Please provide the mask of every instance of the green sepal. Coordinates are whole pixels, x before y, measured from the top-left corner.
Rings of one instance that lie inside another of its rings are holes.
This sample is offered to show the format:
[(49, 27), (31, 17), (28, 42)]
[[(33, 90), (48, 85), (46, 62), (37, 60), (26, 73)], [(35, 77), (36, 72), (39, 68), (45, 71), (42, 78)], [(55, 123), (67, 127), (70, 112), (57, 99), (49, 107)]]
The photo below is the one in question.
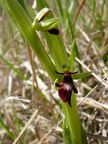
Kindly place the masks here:
[(72, 78), (76, 80), (81, 79), (85, 77), (90, 75), (92, 72), (91, 71), (89, 72), (79, 73), (72, 75)]
[(52, 18), (50, 19), (38, 22), (36, 21), (33, 22), (33, 28), (34, 28), (39, 31), (47, 31), (57, 27), (58, 23), (59, 25), (60, 19), (58, 18)]

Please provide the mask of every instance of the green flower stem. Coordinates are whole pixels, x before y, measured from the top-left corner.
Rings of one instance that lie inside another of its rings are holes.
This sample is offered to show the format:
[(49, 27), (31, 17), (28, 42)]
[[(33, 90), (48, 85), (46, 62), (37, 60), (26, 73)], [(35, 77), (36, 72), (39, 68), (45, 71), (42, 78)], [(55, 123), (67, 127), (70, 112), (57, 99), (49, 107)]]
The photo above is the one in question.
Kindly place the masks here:
[(67, 104), (63, 104), (64, 109), (66, 118), (66, 124), (68, 124), (68, 125), (72, 139), (73, 143), (71, 144), (87, 144), (86, 136), (82, 126), (79, 119), (78, 114), (77, 106), (76, 103), (77, 105), (76, 100), (76, 96), (74, 92), (72, 94), (72, 99), (71, 104), (72, 102), (72, 108), (66, 103)]
[(53, 81), (56, 79), (56, 73), (55, 75), (53, 74), (55, 70), (55, 67), (45, 50), (41, 42), (36, 33), (36, 32), (32, 26), (32, 23), (26, 12), (23, 8), (19, 3), (18, 1), (14, 0), (1, 0), (1, 3), (3, 7), (8, 14), (14, 21), (17, 25), (17, 26), (19, 29), (21, 33), (29, 44), (30, 44), (31, 47), (39, 59), (40, 61), (43, 65), (46, 70)]

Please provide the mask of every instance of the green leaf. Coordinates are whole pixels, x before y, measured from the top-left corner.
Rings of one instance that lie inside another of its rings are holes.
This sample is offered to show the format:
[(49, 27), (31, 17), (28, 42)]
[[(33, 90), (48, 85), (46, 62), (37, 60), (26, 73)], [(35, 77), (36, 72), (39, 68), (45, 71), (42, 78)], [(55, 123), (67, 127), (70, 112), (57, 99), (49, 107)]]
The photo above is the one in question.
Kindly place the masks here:
[(64, 16), (62, 4), (61, 0), (56, 0), (57, 5), (59, 9), (60, 14), (62, 19), (62, 22), (64, 22)]
[(65, 120), (63, 123), (63, 133), (64, 143), (67, 144), (73, 144), (71, 134), (69, 129), (65, 123)]
[(75, 54), (74, 53), (75, 49), (75, 45), (76, 41), (75, 38), (72, 44), (72, 47), (70, 57), (70, 71), (74, 71), (74, 56)]
[(7, 134), (12, 138), (13, 141), (15, 138), (13, 134), (9, 129), (0, 118), (0, 125), (2, 128), (6, 130)]
[[(78, 50), (78, 48), (76, 42), (76, 40), (74, 45), (75, 49), (74, 47), (75, 51), (76, 57), (80, 59), (80, 54)], [(80, 72), (83, 72), (82, 67), (78, 62), (78, 64)]]
[(74, 31), (74, 27), (73, 29), (71, 22), (72, 23), (70, 19), (69, 12), (67, 10), (67, 14), (69, 25), (69, 29), (71, 30), (72, 40), (75, 39)]
[(19, 3), (23, 8), (27, 14), (28, 14), (24, 0), (17, 0)]

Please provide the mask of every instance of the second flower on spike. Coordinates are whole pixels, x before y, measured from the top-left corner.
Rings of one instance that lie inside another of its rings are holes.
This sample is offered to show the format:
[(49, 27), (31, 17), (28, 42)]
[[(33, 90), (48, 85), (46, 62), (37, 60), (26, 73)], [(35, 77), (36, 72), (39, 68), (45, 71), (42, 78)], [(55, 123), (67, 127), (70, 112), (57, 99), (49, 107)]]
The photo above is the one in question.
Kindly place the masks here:
[(45, 20), (44, 19), (48, 14), (48, 13), (52, 11), (48, 8), (44, 8), (39, 12), (37, 13), (36, 17), (35, 17), (32, 25), (35, 30), (42, 31), (47, 31), (51, 34), (58, 35), (59, 34), (59, 30), (56, 28), (60, 21), (60, 19), (58, 18), (52, 18)]

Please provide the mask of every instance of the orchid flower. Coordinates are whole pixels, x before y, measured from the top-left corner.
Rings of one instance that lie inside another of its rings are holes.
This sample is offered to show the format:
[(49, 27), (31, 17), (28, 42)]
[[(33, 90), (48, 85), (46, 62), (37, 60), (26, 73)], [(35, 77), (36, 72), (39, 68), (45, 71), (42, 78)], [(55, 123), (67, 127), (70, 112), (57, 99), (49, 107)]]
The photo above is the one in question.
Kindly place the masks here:
[(52, 11), (48, 8), (44, 8), (39, 12), (38, 13), (34, 19), (33, 24), (33, 26), (36, 30), (41, 31), (47, 31), (51, 34), (58, 35), (59, 34), (59, 30), (56, 28), (60, 21), (60, 19), (58, 18), (52, 18), (45, 20), (44, 19), (49, 13), (50, 12)]
[(71, 98), (72, 90), (76, 93), (78, 93), (78, 91), (75, 86), (73, 82), (73, 78), (72, 78), (71, 74), (75, 74), (78, 72), (74, 72), (66, 71), (63, 73), (62, 73), (55, 71), (58, 75), (59, 74), (64, 75), (63, 81), (60, 83), (55, 83), (56, 86), (60, 88), (58, 91), (60, 98), (64, 101), (62, 102), (66, 102), (64, 103), (68, 102), (69, 106), (72, 107), (71, 102)]

